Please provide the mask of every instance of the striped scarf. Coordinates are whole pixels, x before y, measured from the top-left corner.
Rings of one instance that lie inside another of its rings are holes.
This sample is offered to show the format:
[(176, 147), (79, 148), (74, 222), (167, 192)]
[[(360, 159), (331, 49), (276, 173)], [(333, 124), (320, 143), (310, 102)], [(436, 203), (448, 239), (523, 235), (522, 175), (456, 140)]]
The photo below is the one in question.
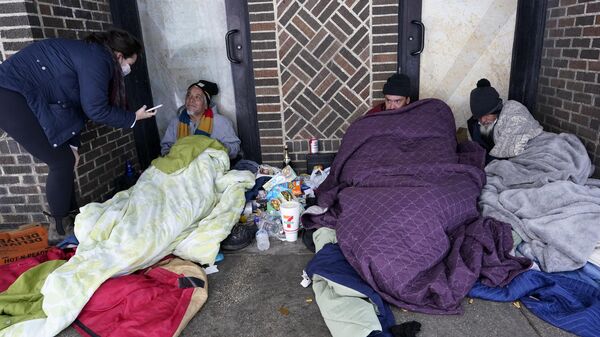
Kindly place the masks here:
[[(213, 112), (211, 108), (207, 108), (202, 115), (198, 124), (193, 134), (196, 135), (202, 135), (210, 137), (212, 133), (213, 123)], [(189, 126), (191, 119), (186, 110), (184, 109), (179, 116), (179, 123), (177, 133), (177, 139), (189, 136)]]

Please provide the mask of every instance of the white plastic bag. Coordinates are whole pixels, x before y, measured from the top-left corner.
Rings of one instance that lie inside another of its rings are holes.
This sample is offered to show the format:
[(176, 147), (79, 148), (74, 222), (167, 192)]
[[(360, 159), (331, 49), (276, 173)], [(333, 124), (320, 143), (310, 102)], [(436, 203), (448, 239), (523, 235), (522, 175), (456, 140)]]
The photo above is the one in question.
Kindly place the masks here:
[(311, 174), (310, 179), (310, 181), (306, 182), (305, 182), (312, 190), (316, 190), (322, 182), (326, 179), (330, 172), (330, 168), (329, 167), (323, 170), (319, 168), (315, 168)]

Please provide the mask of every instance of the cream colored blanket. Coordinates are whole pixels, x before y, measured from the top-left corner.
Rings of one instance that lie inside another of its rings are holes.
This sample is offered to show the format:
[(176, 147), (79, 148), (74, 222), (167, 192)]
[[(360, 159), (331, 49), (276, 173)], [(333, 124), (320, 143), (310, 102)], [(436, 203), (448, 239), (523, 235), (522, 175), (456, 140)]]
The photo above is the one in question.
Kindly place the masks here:
[(254, 185), (254, 175), (248, 171), (229, 171), (229, 158), (225, 151), (207, 148), (185, 168), (167, 175), (153, 166), (144, 172), (135, 186), (126, 191), (120, 192), (107, 202), (85, 205), (76, 219), (75, 233), (80, 242), (76, 255), (65, 264), (49, 275), (42, 289), (44, 297), (43, 309), (48, 318), (32, 320), (13, 325), (0, 332), (0, 336), (32, 336), (41, 337), (54, 336), (71, 324), (98, 287), (110, 277), (127, 274), (152, 265), (165, 256), (172, 253), (189, 260), (204, 264), (213, 264), (218, 251), (220, 242), (227, 236), (238, 219), (245, 202), (244, 191)]

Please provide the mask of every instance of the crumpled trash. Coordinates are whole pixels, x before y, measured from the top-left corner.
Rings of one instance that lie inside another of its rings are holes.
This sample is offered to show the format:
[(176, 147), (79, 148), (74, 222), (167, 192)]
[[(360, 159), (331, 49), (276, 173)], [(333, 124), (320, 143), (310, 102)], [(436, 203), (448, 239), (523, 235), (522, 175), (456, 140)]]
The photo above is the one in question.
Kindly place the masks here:
[(279, 214), (275, 215), (263, 212), (255, 216), (255, 222), (258, 228), (266, 230), (270, 237), (274, 237), (282, 241), (285, 241), (285, 234), (283, 228), (282, 222)]
[[(281, 202), (287, 201), (291, 201), (295, 199), (292, 191), (289, 187), (287, 183), (285, 183), (277, 185), (270, 189), (266, 196), (267, 201), (271, 201), (273, 199), (280, 199)], [(277, 210), (279, 210), (278, 207)]]
[(263, 164), (258, 167), (258, 171), (256, 173), (256, 177), (257, 179), (264, 176), (275, 176), (275, 175), (280, 173), (282, 171), (279, 168), (264, 164)]
[(208, 275), (213, 274), (219, 272), (217, 265), (211, 265), (209, 266), (204, 268), (204, 270), (207, 276)]
[(317, 167), (312, 171), (309, 181), (304, 181), (306, 185), (310, 187), (313, 191), (317, 189), (327, 177), (329, 175), (330, 171), (330, 167), (327, 168), (323, 170), (321, 168)]
[[(303, 270), (302, 275), (302, 279), (301, 283), (300, 283), (302, 287), (307, 288), (312, 282), (312, 281), (309, 277), (305, 270)], [(312, 299), (311, 297), (311, 301), (312, 303)]]
[(297, 178), (297, 176), (295, 172), (290, 166), (287, 166), (281, 170), (281, 172), (273, 176), (273, 178), (264, 184), (263, 187), (266, 191), (270, 191), (275, 186), (280, 184), (292, 182), (293, 180)]

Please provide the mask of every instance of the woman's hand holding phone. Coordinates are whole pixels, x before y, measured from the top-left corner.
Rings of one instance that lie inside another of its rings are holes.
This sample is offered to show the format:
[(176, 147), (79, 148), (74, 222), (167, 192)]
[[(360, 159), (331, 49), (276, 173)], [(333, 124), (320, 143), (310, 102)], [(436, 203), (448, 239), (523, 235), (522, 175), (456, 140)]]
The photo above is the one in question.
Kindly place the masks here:
[(146, 112), (150, 112), (156, 110), (161, 107), (163, 106), (163, 104), (159, 104), (161, 105), (158, 105), (149, 109), (146, 110)]
[(140, 120), (152, 117), (156, 115), (156, 112), (158, 108), (162, 107), (162, 104), (156, 106), (149, 109), (146, 109), (146, 105), (142, 106), (141, 108), (136, 111), (136, 120)]

